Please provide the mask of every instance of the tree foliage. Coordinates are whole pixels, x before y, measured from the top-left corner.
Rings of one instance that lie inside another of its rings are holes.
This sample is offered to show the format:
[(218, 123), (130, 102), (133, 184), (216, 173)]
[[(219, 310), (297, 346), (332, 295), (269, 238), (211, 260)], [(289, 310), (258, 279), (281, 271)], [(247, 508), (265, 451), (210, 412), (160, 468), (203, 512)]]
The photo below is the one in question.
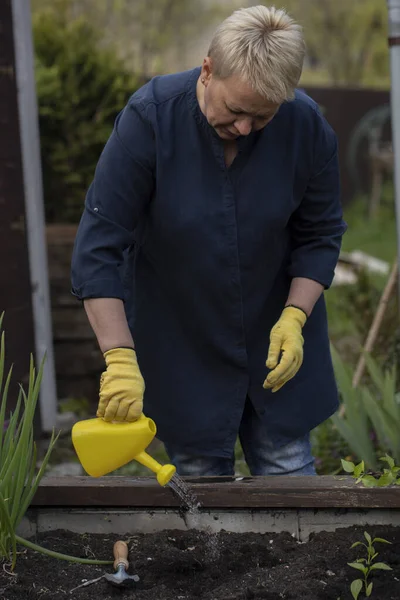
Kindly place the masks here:
[[(216, 12), (208, 5), (192, 0), (71, 0), (31, 0), (32, 6), (36, 72), (46, 216), (47, 222), (76, 222), (80, 217), (86, 192), (92, 179), (97, 161), (111, 130), (115, 117), (138, 86), (154, 71), (162, 72), (166, 55), (185, 53), (185, 44)], [(131, 73), (142, 73), (135, 77)]]
[[(201, 38), (208, 25), (238, 7), (236, 0), (231, 5), (204, 0), (62, 0), (32, 0), (36, 69), (46, 213), (48, 222), (76, 221), (81, 213), (86, 190), (92, 179), (97, 161), (111, 130), (115, 117), (140, 83), (133, 73), (141, 73), (142, 80), (154, 72), (163, 72), (171, 63), (171, 56), (175, 54), (175, 64), (180, 68), (180, 59), (193, 39)], [(310, 62), (317, 70), (328, 74), (326, 82), (335, 85), (388, 85), (389, 61), (387, 43), (387, 9), (384, 0), (287, 0), (284, 7), (304, 26)]]
[(387, 38), (388, 28), (387, 3), (383, 0), (313, 0), (286, 0), (285, 6), (295, 19), (299, 21), (304, 27), (309, 56), (313, 63), (327, 71), (330, 82), (335, 85), (349, 85), (354, 86), (384, 84), (389, 82), (389, 59)]
[(57, 10), (42, 10), (34, 16), (33, 23), (37, 91), (46, 216), (48, 222), (77, 221), (82, 211), (85, 194), (93, 176), (96, 163), (112, 128), (114, 119), (138, 84), (112, 48), (101, 48), (101, 34), (86, 20), (79, 17), (72, 20), (60, 3)]
[(104, 45), (111, 44), (118, 49), (119, 54), (135, 72), (147, 77), (153, 73), (165, 72), (171, 63), (178, 65), (188, 46), (194, 38), (199, 37), (206, 26), (221, 15), (225, 15), (226, 11), (222, 10), (218, 2), (194, 0), (32, 0), (34, 12), (41, 8), (54, 5), (54, 1), (62, 2), (68, 13), (70, 20), (80, 17), (91, 23), (102, 32), (102, 41)]

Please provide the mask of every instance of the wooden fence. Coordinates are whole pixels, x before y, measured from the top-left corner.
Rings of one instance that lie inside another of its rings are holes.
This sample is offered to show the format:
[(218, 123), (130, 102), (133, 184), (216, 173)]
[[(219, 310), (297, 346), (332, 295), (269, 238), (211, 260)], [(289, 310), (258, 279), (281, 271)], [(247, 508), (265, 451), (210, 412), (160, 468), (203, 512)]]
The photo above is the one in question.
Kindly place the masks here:
[(93, 332), (89, 324), (82, 304), (71, 294), (70, 273), (70, 267), (73, 244), (77, 227), (73, 225), (52, 225), (47, 227), (47, 241), (50, 285), (53, 335), (58, 395), (59, 399), (70, 397), (77, 398), (86, 397), (92, 404), (97, 403), (99, 378), (104, 366), (104, 361)]

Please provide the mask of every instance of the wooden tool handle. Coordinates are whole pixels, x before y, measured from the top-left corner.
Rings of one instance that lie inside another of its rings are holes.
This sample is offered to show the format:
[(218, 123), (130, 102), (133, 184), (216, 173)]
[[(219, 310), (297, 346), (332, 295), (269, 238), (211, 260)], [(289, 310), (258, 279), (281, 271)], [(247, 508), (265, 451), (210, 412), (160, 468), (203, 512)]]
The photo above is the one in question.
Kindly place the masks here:
[(123, 564), (126, 570), (127, 570), (129, 566), (128, 557), (128, 546), (125, 541), (120, 540), (115, 543), (113, 549), (113, 554), (115, 559), (114, 564), (114, 569), (117, 569), (120, 564)]

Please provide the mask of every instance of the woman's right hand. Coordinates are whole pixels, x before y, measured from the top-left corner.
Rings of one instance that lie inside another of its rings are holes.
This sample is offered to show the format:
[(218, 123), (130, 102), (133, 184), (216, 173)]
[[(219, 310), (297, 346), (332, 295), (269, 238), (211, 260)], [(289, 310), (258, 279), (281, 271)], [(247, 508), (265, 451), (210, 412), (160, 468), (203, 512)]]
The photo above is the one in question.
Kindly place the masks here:
[(143, 409), (143, 397), (145, 388), (145, 384), (139, 368), (135, 350), (132, 348), (115, 348), (105, 352), (104, 356), (106, 363), (106, 370), (102, 373), (100, 381), (100, 395), (97, 413), (97, 417), (101, 417), (106, 421), (135, 421), (141, 416)]

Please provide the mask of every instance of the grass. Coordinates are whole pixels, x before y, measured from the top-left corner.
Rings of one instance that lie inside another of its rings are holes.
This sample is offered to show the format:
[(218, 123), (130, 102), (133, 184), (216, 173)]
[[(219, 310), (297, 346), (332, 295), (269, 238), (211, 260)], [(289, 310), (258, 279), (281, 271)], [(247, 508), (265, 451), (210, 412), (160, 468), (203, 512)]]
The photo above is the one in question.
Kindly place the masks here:
[(393, 193), (390, 189), (386, 187), (384, 201), (377, 217), (372, 220), (367, 220), (365, 216), (365, 209), (366, 201), (362, 199), (358, 200), (351, 206), (344, 210), (344, 216), (348, 226), (348, 230), (343, 238), (343, 251), (348, 252), (355, 250), (360, 250), (380, 259), (392, 263), (396, 257), (397, 249), (397, 244), (396, 225), (393, 198), (387, 195)]
[[(359, 351), (360, 345), (364, 342), (365, 331), (369, 326), (373, 315), (371, 313), (376, 310), (380, 295), (387, 281), (387, 276), (376, 274), (368, 274), (369, 284), (361, 291), (359, 283), (347, 286), (333, 287), (325, 294), (327, 307), (330, 336), (333, 343), (343, 347), (347, 345), (352, 346), (355, 352)], [(387, 185), (384, 190), (381, 208), (376, 218), (372, 220), (366, 220), (366, 199), (360, 198), (344, 210), (344, 217), (349, 227), (343, 238), (342, 251), (347, 252), (358, 250), (387, 262), (391, 266), (395, 259), (397, 252), (397, 245), (396, 224), (393, 199), (393, 186)], [(354, 301), (355, 297), (363, 306), (369, 304), (370, 310), (365, 316), (365, 328), (361, 332), (357, 326), (358, 316), (354, 312), (356, 303)], [(362, 300), (361, 293), (371, 296)]]
[[(388, 278), (375, 273), (360, 277), (356, 285), (332, 287), (325, 295), (327, 307), (330, 338), (333, 344), (354, 368), (378, 304), (380, 295)], [(358, 250), (387, 262), (391, 266), (395, 259), (397, 252), (396, 224), (393, 195), (393, 187), (389, 184), (384, 187), (381, 207), (376, 219), (368, 220), (366, 216), (367, 198), (360, 198), (344, 209), (344, 216), (349, 228), (343, 238), (342, 251), (347, 252)], [(350, 447), (342, 440), (332, 423), (330, 419), (312, 432), (314, 454), (317, 459), (317, 469), (320, 474), (327, 474), (335, 472), (336, 465), (340, 470), (340, 457), (351, 456)], [(396, 326), (392, 321), (396, 311), (392, 302), (388, 309), (381, 338), (377, 344), (377, 352), (381, 353), (383, 342), (385, 352), (389, 353), (389, 345), (385, 336), (394, 332)]]
[[(363, 273), (355, 285), (332, 287), (326, 294), (330, 339), (342, 357), (354, 368), (358, 359), (377, 308), (382, 291), (387, 281), (388, 275), (371, 274)], [(397, 254), (397, 238), (393, 186), (389, 184), (384, 188), (381, 206), (377, 217), (369, 221), (366, 216), (367, 199), (359, 199), (345, 209), (344, 215), (349, 228), (343, 239), (342, 250), (346, 252), (358, 250), (387, 262), (391, 268)], [(351, 456), (351, 452), (344, 442), (340, 440), (336, 429), (331, 420), (321, 425), (313, 431), (314, 452), (321, 464), (322, 473), (329, 472), (332, 467), (332, 458), (337, 459), (338, 454)], [(375, 344), (373, 354), (382, 365), (388, 358), (393, 363), (398, 361), (395, 351), (399, 325), (398, 321), (397, 300), (395, 296), (388, 304), (380, 332)]]

